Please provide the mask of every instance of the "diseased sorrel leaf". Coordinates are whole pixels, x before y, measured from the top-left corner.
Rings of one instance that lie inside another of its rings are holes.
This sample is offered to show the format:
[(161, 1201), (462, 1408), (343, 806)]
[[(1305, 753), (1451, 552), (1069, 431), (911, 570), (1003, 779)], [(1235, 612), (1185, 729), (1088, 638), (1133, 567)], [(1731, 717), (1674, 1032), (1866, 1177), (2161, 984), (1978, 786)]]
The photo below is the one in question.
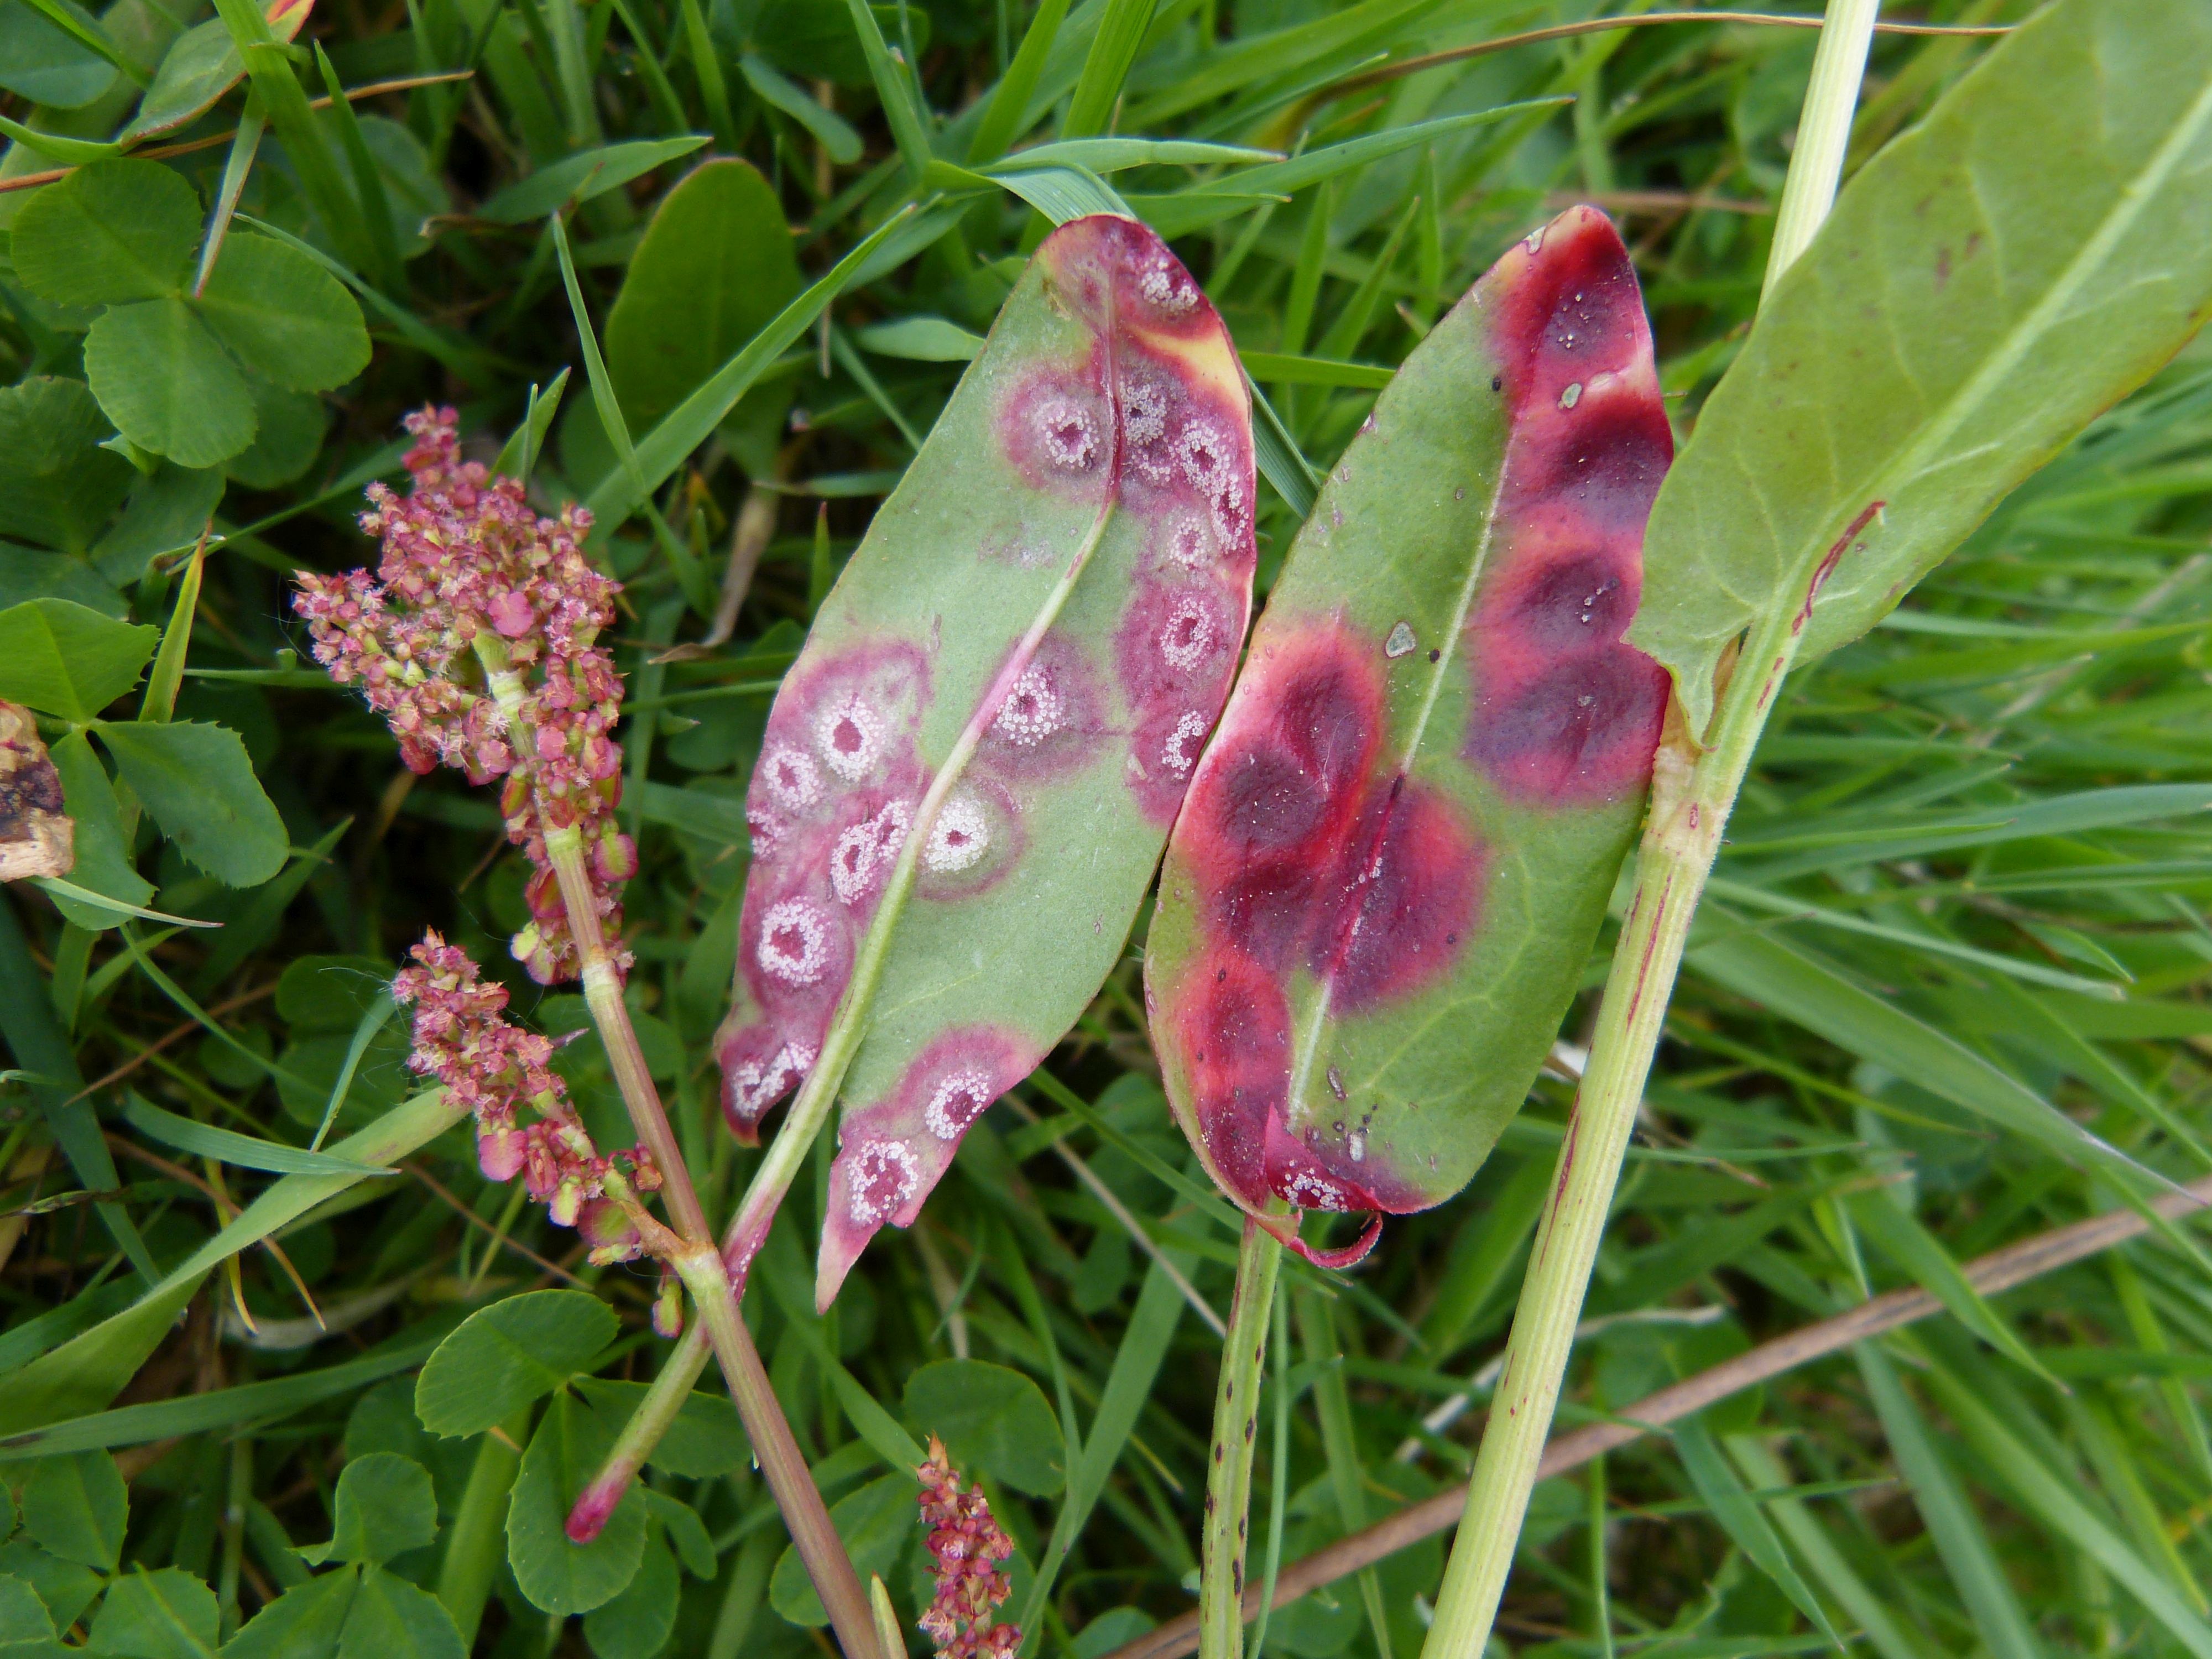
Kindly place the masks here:
[(1990, 54), (1923, 125), (1883, 149), (1844, 189), (1815, 241), (1777, 285), (1735, 363), (1709, 400), (1650, 522), (1654, 574), (1633, 636), (1674, 674), (1693, 732), (1705, 732), (1723, 651), (1745, 630), (1787, 605), (1797, 620), (1799, 665), (1860, 636), (2087, 420), (2145, 380), (2197, 330), (2212, 306), (2212, 9), (2197, 0), (2075, 0), (2047, 9)]
[(1356, 1260), (1378, 1233), (1381, 1216), (1440, 1203), (1468, 1182), (1518, 1105), (1557, 1030), (1639, 815), (1667, 696), (1664, 672), (1621, 639), (1638, 600), (1644, 521), (1673, 453), (1639, 289), (1624, 247), (1604, 216), (1580, 207), (1514, 246), (1413, 352), (1328, 480), (1272, 593), (1237, 690), (1197, 772), (1167, 854), (1146, 965), (1153, 1038), (1176, 1117), (1222, 1188), (1290, 1241), (1297, 1224), (1281, 1209), (1378, 1212), (1360, 1242), (1328, 1261)]
[(773, 708), (747, 802), (755, 857), (742, 919), (733, 1009), (720, 1042), (727, 1120), (741, 1137), (836, 1043), (832, 1032), (866, 1032), (851, 1060), (817, 1287), (825, 1303), (875, 1230), (910, 1223), (975, 1118), (1031, 1068), (1077, 1018), (1119, 954), (1199, 754), (1225, 696), (1249, 612), (1253, 564), (1254, 464), (1247, 399), (1227, 333), (1187, 271), (1152, 233), (1133, 221), (1102, 215), (1069, 222), (1044, 240), (899, 489), (886, 501), (824, 605)]

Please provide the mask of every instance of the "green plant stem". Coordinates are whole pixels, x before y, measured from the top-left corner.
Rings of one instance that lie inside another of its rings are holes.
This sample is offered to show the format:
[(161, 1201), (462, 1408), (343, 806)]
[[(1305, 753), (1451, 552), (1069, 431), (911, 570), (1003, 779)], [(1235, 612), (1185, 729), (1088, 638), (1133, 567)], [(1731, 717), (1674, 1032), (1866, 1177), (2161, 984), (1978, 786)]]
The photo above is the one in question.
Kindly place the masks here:
[(497, 1570), (507, 1556), (504, 1528), (509, 1497), (521, 1460), (520, 1446), (529, 1433), (530, 1412), (526, 1407), (494, 1431), (483, 1434), (459, 1507), (447, 1535), (434, 1594), (453, 1619), (465, 1648), (472, 1647)]
[(1507, 1352), (1423, 1659), (1468, 1659), (1482, 1651), (1510, 1569), (1615, 1186), (1698, 899), (1767, 714), (1796, 649), (1798, 607), (1767, 619), (1742, 657), (1721, 705), (1713, 747), (1698, 756), (1673, 720), (1656, 761), (1652, 805), (1638, 853), (1634, 893), (1606, 984), (1589, 1058), (1560, 1152), (1552, 1197), (1540, 1218)]
[(1830, 0), (1820, 34), (1790, 168), (1786, 177), (1762, 290), (1762, 305), (1783, 272), (1804, 252), (1832, 207), (1850, 140), (1854, 112), (1881, 0)]
[(1284, 1246), (1255, 1218), (1246, 1216), (1239, 1251), (1234, 1297), (1218, 1384), (1202, 1538), (1200, 1599), (1200, 1659), (1239, 1659), (1243, 1648), (1243, 1595), (1256, 1419), (1264, 1357)]
[[(1823, 572), (1759, 622), (1736, 661), (1705, 747), (1683, 728), (1675, 703), (1655, 760), (1652, 792), (1626, 920), (1612, 959), (1587, 1066), (1562, 1146), (1550, 1201), (1541, 1215), (1498, 1386), (1422, 1659), (1474, 1659), (1485, 1650), (1521, 1533), (1605, 1224), (1695, 912), (1754, 749), (1796, 649)], [(1765, 280), (1766, 292), (1809, 244), (1833, 201), (1879, 0), (1830, 0)]]

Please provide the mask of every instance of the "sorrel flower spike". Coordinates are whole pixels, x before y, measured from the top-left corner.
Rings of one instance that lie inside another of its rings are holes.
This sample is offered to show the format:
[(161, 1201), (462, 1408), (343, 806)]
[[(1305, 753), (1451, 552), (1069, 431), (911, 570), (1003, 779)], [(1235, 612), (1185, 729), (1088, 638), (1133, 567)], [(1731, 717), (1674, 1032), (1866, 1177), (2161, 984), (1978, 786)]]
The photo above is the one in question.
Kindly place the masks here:
[[(1188, 272), (1149, 228), (1103, 215), (1068, 222), (1043, 241), (925, 446), (842, 575), (775, 702), (747, 801), (755, 855), (741, 928), (733, 1009), (719, 1044), (730, 1126), (749, 1141), (768, 1109), (813, 1072), (786, 1133), (804, 1144), (842, 1079), (847, 1103), (823, 1242), (817, 1294), (826, 1304), (868, 1238), (886, 1222), (909, 1224), (972, 1121), (1042, 1059), (1076, 1019), (1119, 955), (1194, 766), (1224, 698), (1249, 610), (1255, 481), (1247, 398), (1226, 331)], [(775, 1195), (749, 1208), (763, 1231)], [(736, 1266), (758, 1244), (751, 1236), (732, 1245)]]
[(1643, 525), (1673, 453), (1638, 287), (1625, 248), (1602, 214), (1578, 207), (1515, 246), (1413, 352), (1334, 470), (1292, 549), (1169, 846), (1146, 967), (1152, 1034), (1176, 1117), (1222, 1189), (1291, 1243), (1298, 1211), (1370, 1212), (1376, 1219), (1332, 1264), (1356, 1260), (1380, 1233), (1380, 1216), (1435, 1206), (1465, 1184), (1521, 1102), (1569, 1000), (1641, 810), (1668, 693), (1664, 672), (1621, 639), (1638, 600)]
[(599, 636), (612, 622), (616, 585), (592, 566), (580, 549), (591, 517), (573, 505), (550, 520), (530, 509), (520, 483), (460, 459), (455, 411), (429, 407), (406, 418), (416, 441), (404, 459), (412, 483), (406, 497), (373, 483), (361, 527), (383, 543), (380, 567), (329, 577), (303, 573), (293, 605), (309, 623), (314, 655), (340, 684), (356, 684), (398, 738), (403, 761), (418, 774), (452, 765), (479, 784), (503, 775), (501, 806), (508, 835), (535, 866), (526, 892), (534, 920), (514, 939), (514, 954), (542, 984), (575, 975), (579, 963), (545, 843), (549, 831), (580, 836), (604, 931), (619, 935), (618, 888), (636, 868), (634, 846), (616, 827), (622, 752), (613, 738), (624, 687)]
[(595, 1263), (627, 1262), (643, 1252), (643, 1240), (619, 1200), (659, 1188), (659, 1176), (643, 1148), (601, 1157), (568, 1097), (564, 1082), (550, 1070), (551, 1040), (514, 1025), (503, 1016), (509, 995), (503, 985), (482, 981), (477, 963), (433, 930), (410, 951), (415, 963), (395, 976), (392, 992), (397, 1003), (415, 1008), (410, 1068), (444, 1084), (452, 1100), (468, 1108), (476, 1125), (480, 1166), (486, 1178), (501, 1183), (521, 1176), (532, 1198), (546, 1205), (556, 1224), (577, 1229), (592, 1246), (589, 1259)]
[(1013, 1542), (996, 1521), (981, 1486), (965, 1491), (940, 1440), (929, 1437), (927, 1461), (915, 1470), (921, 1485), (918, 1500), (925, 1525), (933, 1589), (933, 1601), (917, 1626), (931, 1638), (939, 1659), (1012, 1659), (1021, 1645), (1019, 1626), (995, 1622), (995, 1609), (1007, 1599), (1011, 1587), (1002, 1564), (1013, 1553)]

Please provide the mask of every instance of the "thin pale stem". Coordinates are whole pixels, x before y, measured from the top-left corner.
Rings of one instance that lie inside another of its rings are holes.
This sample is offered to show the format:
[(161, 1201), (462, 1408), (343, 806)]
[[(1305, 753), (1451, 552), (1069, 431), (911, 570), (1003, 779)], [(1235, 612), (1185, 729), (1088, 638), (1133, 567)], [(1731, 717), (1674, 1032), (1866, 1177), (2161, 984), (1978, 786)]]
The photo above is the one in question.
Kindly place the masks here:
[[(1422, 1659), (1475, 1659), (1485, 1650), (1525, 1518), (1600, 1243), (1697, 905), (1759, 736), (1794, 655), (1814, 596), (1809, 588), (1762, 619), (1737, 661), (1705, 748), (1683, 727), (1676, 704), (1655, 760), (1652, 799), (1638, 853), (1635, 890), (1611, 963), (1588, 1064), (1564, 1139), (1550, 1201), (1541, 1216), (1504, 1360)], [(1833, 204), (1879, 0), (1830, 0), (1785, 191), (1765, 290), (1805, 249)]]
[(1778, 210), (1761, 298), (1771, 295), (1778, 279), (1809, 245), (1832, 206), (1850, 137), (1852, 119), (1881, 0), (1830, 0), (1815, 55), (1807, 96)]
[(1233, 1304), (1219, 1371), (1205, 1507), (1200, 1611), (1201, 1659), (1240, 1659), (1243, 1649), (1243, 1598), (1256, 1419), (1265, 1352), (1284, 1246), (1253, 1217), (1246, 1216), (1239, 1253)]
[(1674, 726), (1659, 752), (1650, 814), (1639, 850), (1634, 894), (1607, 981), (1588, 1066), (1565, 1132), (1551, 1200), (1541, 1217), (1498, 1384), (1423, 1659), (1470, 1659), (1483, 1650), (1502, 1593), (1556, 1406), (1587, 1286), (1697, 904), (1774, 694), (1794, 657), (1797, 637), (1788, 614), (1767, 623), (1729, 684), (1713, 747), (1700, 757)]

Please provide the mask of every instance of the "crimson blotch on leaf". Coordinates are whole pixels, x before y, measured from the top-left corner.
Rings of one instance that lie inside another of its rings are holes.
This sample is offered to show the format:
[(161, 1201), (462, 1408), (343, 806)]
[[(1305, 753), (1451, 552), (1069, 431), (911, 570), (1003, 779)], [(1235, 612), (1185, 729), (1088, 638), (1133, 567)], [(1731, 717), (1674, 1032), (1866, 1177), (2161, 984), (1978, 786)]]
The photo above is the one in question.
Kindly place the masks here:
[[(772, 711), (747, 801), (755, 855), (741, 927), (733, 1006), (720, 1042), (728, 1121), (744, 1139), (822, 1056), (835, 1020), (866, 1022), (848, 1073), (817, 1292), (826, 1300), (882, 1224), (908, 1224), (976, 1117), (1031, 1069), (1078, 1017), (1117, 957), (1231, 676), (1250, 605), (1255, 476), (1247, 398), (1227, 332), (1188, 272), (1152, 232), (1133, 221), (1103, 215), (1071, 222), (1044, 240), (929, 438), (827, 599)], [(880, 960), (881, 974), (868, 1006), (843, 1008), (857, 964)]]
[(1668, 694), (1664, 672), (1621, 639), (1638, 604), (1644, 522), (1673, 453), (1640, 294), (1626, 249), (1601, 213), (1578, 207), (1514, 246), (1412, 353), (1327, 481), (1255, 629), (1247, 666), (1197, 772), (1168, 851), (1147, 955), (1147, 997), (1170, 1101), (1210, 1172), (1237, 1202), (1291, 1238), (1298, 1210), (1375, 1213), (1358, 1243), (1315, 1259), (1352, 1261), (1374, 1242), (1381, 1216), (1432, 1206), (1464, 1185), (1516, 1108), (1559, 1024), (1640, 813)]

